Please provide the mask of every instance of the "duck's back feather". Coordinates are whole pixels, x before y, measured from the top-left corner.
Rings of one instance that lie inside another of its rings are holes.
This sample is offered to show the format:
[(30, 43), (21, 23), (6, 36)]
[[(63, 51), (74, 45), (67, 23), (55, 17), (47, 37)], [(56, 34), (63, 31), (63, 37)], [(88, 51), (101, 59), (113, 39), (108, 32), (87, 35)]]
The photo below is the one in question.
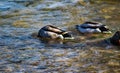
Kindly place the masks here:
[(64, 30), (62, 30), (57, 27), (51, 25), (46, 25), (48, 26), (44, 26), (42, 29), (46, 31), (49, 31), (54, 32), (60, 34), (64, 32)]
[(92, 29), (97, 28), (104, 26), (103, 24), (99, 23), (95, 22), (97, 23), (91, 22), (86, 22), (80, 25), (82, 28), (94, 28)]

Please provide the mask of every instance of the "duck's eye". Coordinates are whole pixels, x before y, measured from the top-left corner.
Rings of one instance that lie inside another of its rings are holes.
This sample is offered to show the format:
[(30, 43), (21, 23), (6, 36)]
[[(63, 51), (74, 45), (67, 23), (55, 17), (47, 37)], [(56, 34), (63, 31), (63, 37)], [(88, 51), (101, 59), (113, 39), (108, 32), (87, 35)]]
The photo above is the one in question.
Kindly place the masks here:
[(67, 34), (63, 34), (63, 37), (71, 37), (73, 36), (69, 33), (65, 33)]

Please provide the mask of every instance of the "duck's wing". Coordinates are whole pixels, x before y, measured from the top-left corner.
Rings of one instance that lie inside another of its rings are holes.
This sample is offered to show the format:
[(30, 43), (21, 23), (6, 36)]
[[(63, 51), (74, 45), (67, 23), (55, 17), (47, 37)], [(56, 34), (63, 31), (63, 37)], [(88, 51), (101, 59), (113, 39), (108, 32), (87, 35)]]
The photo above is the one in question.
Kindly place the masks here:
[(86, 22), (82, 24), (81, 23), (80, 27), (85, 28), (91, 28), (95, 29), (96, 28), (101, 28), (99, 27), (103, 26), (103, 24), (95, 22)]
[(50, 31), (58, 34), (62, 34), (64, 31), (65, 33), (65, 31), (59, 28), (52, 25), (46, 25), (48, 26), (44, 26), (42, 29), (46, 31)]
[(83, 23), (85, 24), (98, 24), (98, 22), (93, 22), (88, 21), (88, 22)]
[(49, 31), (46, 31), (42, 29), (40, 31), (39, 29), (38, 36), (38, 37), (47, 38), (55, 39), (59, 37), (59, 34)]

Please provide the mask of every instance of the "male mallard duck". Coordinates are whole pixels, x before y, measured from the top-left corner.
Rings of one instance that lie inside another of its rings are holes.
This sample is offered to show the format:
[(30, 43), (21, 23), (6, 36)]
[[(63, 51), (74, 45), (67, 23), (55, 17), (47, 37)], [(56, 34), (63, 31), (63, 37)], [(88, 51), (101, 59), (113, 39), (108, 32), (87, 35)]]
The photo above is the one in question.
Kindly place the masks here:
[(56, 38), (62, 39), (66, 39), (70, 38), (68, 39), (72, 38), (72, 35), (68, 32), (61, 29), (52, 25), (48, 25), (43, 27), (39, 30), (38, 35), (38, 37), (48, 38), (53, 39), (58, 39)]
[(107, 26), (97, 22), (86, 22), (80, 25), (76, 25), (77, 30), (81, 32), (82, 33), (111, 33), (108, 28)]
[(110, 42), (114, 45), (116, 45), (120, 46), (120, 31), (118, 31), (110, 38)]

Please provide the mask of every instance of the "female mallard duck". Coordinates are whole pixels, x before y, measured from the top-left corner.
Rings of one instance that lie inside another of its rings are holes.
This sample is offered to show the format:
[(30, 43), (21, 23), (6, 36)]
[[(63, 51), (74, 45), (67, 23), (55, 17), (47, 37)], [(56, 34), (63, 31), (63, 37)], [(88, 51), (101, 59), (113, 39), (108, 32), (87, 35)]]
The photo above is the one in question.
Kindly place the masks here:
[(110, 38), (110, 42), (114, 45), (116, 45), (120, 46), (120, 31), (118, 31)]
[(72, 38), (72, 35), (68, 32), (61, 29), (52, 25), (49, 25), (45, 26), (39, 30), (38, 35), (38, 37), (48, 38), (53, 39), (58, 39), (56, 38), (62, 39), (66, 39), (70, 38), (68, 39)]
[(108, 28), (107, 26), (97, 22), (86, 22), (80, 25), (76, 25), (77, 30), (81, 32), (82, 33), (111, 33)]

